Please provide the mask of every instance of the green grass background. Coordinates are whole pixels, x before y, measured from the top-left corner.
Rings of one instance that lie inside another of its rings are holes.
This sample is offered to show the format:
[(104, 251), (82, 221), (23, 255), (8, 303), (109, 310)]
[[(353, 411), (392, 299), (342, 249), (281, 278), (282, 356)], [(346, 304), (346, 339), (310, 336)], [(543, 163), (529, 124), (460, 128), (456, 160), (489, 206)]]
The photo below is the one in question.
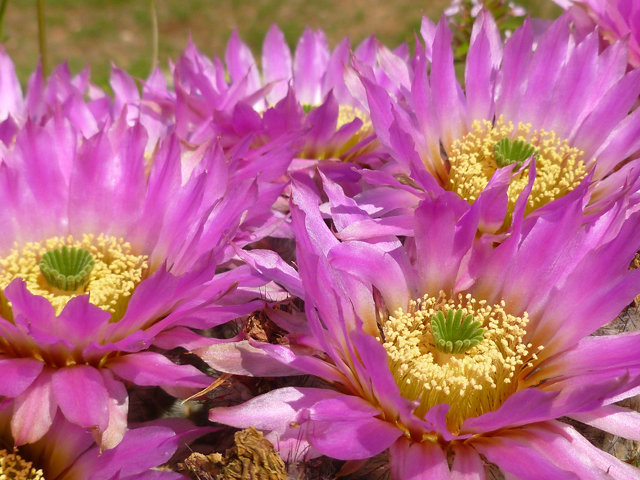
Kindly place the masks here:
[[(411, 0), (176, 0), (155, 0), (159, 29), (159, 65), (166, 70), (168, 58), (176, 59), (187, 44), (189, 34), (205, 54), (223, 56), (229, 36), (235, 28), (258, 57), (264, 36), (273, 23), (278, 24), (293, 49), (306, 25), (324, 30), (332, 47), (347, 35), (354, 45), (373, 33), (388, 46), (394, 47), (403, 42), (413, 43), (413, 32), (419, 29), (422, 12), (436, 21), (449, 4), (448, 0), (415, 1)], [(107, 86), (111, 61), (138, 77), (146, 77), (150, 70), (152, 58), (152, 25), (149, 0), (45, 0), (45, 13), (47, 32), (48, 60), (50, 68), (66, 60), (74, 73), (90, 64), (93, 81), (103, 87)], [(20, 80), (24, 84), (36, 65), (39, 57), (36, 0), (9, 0), (6, 10), (3, 29), (4, 45), (15, 63)], [(532, 16), (555, 18), (561, 10), (549, 0), (529, 0), (516, 2), (528, 8)]]

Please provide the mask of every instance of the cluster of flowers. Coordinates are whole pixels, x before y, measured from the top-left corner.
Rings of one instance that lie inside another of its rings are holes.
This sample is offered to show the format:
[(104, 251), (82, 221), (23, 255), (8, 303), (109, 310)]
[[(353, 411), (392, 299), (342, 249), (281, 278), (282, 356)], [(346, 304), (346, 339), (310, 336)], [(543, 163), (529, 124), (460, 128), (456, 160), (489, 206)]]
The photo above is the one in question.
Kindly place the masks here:
[[(23, 94), (9, 56), (0, 56), (0, 478), (63, 480), (184, 479), (180, 473), (156, 468), (192, 439), (217, 430), (176, 419), (129, 424), (129, 392), (136, 387), (159, 387), (178, 399), (192, 396), (216, 380), (191, 364), (164, 354), (181, 346), (226, 376), (283, 377), (310, 375), (322, 380), (316, 387), (279, 387), (234, 406), (213, 405), (209, 421), (240, 428), (257, 427), (287, 460), (309, 459), (324, 455), (340, 460), (361, 461), (388, 450), (392, 479), (484, 479), (489, 465), (497, 466), (508, 479), (639, 479), (640, 470), (595, 447), (572, 426), (581, 423), (640, 442), (640, 413), (616, 404), (640, 392), (639, 332), (593, 336), (640, 294), (640, 271), (629, 268), (640, 246), (640, 74), (637, 68), (640, 9), (634, 0), (569, 4), (570, 12), (538, 32), (528, 19), (504, 41), (491, 13), (477, 7), (461, 85), (456, 78), (451, 30), (446, 16), (436, 24), (424, 17), (413, 55), (405, 45), (392, 51), (371, 37), (355, 48), (345, 39), (332, 52), (322, 31), (305, 30), (293, 54), (276, 26), (265, 37), (260, 65), (235, 33), (223, 59), (208, 59), (191, 44), (171, 67), (171, 88), (159, 69), (139, 85), (125, 72), (114, 67), (111, 79), (113, 98), (90, 82), (88, 70), (73, 77), (63, 64), (46, 81), (37, 69)], [(270, 323), (279, 333), (257, 338), (242, 324), (250, 316)], [(231, 336), (218, 327), (231, 322), (241, 326)]]

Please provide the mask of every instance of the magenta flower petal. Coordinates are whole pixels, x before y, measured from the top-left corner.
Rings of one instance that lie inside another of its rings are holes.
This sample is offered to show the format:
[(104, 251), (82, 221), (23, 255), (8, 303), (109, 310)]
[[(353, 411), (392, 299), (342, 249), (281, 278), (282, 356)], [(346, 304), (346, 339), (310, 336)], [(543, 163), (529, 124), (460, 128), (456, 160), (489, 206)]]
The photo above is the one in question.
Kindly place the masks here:
[[(69, 186), (70, 206), (69, 217), (71, 234), (78, 235), (91, 231), (107, 232), (121, 236), (127, 235), (132, 226), (136, 223), (144, 197), (144, 150), (147, 138), (143, 128), (139, 125), (127, 131), (116, 145), (104, 131), (84, 143), (78, 152), (78, 161), (71, 177)], [(105, 178), (110, 178), (120, 187), (114, 193), (113, 185), (99, 180)], [(105, 202), (104, 198), (110, 198), (110, 202)]]
[[(493, 33), (489, 28), (496, 29), (495, 23), (490, 15), (483, 15), (482, 25), (479, 21), (474, 24), (474, 29), (481, 25), (476, 36), (470, 45), (465, 64), (466, 92), (469, 117), (474, 119), (491, 117), (493, 113), (493, 87), (492, 82), (497, 70), (496, 59), (492, 58), (492, 44), (489, 36)], [(499, 51), (498, 63), (502, 52)]]
[(304, 294), (298, 273), (292, 267), (287, 264), (274, 252), (266, 250), (260, 250), (256, 249), (247, 251), (236, 248), (235, 250), (239, 257), (258, 271), (270, 278), (287, 289), (292, 295), (303, 298)]
[(222, 423), (240, 428), (247, 428), (251, 426), (264, 430), (276, 430), (282, 425), (283, 421), (289, 424), (295, 420), (300, 410), (308, 409), (320, 401), (341, 396), (339, 392), (323, 389), (295, 387), (287, 387), (275, 390), (254, 398), (245, 403), (242, 407), (218, 407), (210, 411), (209, 417), (210, 421)]
[(52, 390), (51, 379), (53, 372), (48, 366), (26, 390), (15, 398), (14, 414), (11, 421), (11, 431), (17, 445), (34, 442), (40, 439), (49, 429), (53, 422), (57, 408), (57, 404)]
[[(347, 272), (353, 272), (355, 277), (356, 273), (359, 281), (364, 280), (371, 283), (379, 290), (389, 308), (394, 311), (398, 308), (407, 308), (406, 299), (411, 296), (411, 287), (407, 283), (406, 275), (402, 263), (393, 258), (392, 252), (386, 251), (378, 246), (363, 242), (354, 242), (340, 244), (332, 249), (329, 259), (330, 265)], [(350, 268), (358, 264), (361, 268)], [(392, 244), (390, 248), (397, 246)], [(406, 268), (409, 265), (407, 260)]]
[(371, 417), (356, 419), (349, 421), (339, 421), (315, 422), (308, 432), (308, 438), (312, 445), (324, 454), (339, 459), (362, 459), (371, 457), (385, 450), (395, 442), (402, 432), (384, 421)]
[(171, 385), (191, 387), (206, 387), (211, 383), (211, 379), (191, 365), (176, 365), (164, 356), (153, 352), (141, 352), (134, 354), (122, 356), (109, 362), (108, 367), (117, 375), (122, 378), (133, 382), (139, 385)]
[(24, 392), (33, 382), (39, 375), (44, 367), (43, 363), (37, 360), (28, 358), (8, 358), (6, 359), (0, 359), (0, 374), (3, 380), (0, 384), (0, 396), (4, 396), (13, 398)]
[(624, 335), (590, 336), (583, 339), (571, 348), (551, 359), (544, 366), (546, 372), (551, 376), (556, 372), (564, 371), (570, 376), (575, 376), (589, 372), (595, 372), (599, 370), (629, 368), (637, 367), (640, 362), (634, 348), (637, 344), (640, 333), (633, 332)]
[(475, 447), (477, 451), (486, 457), (489, 461), (498, 465), (505, 471), (514, 475), (524, 480), (544, 480), (552, 478), (560, 480), (575, 480), (579, 478), (576, 474), (558, 467), (542, 454), (533, 449), (528, 445), (524, 445), (519, 442), (503, 437), (497, 437), (483, 441), (479, 441)]
[(261, 349), (251, 346), (248, 341), (243, 340), (229, 343), (221, 343), (192, 351), (201, 358), (210, 366), (219, 371), (236, 375), (261, 376), (277, 377), (282, 376), (301, 375), (304, 373), (285, 365), (281, 362), (272, 358), (269, 354)]
[(415, 443), (405, 438), (400, 438), (390, 447), (390, 468), (393, 478), (412, 480), (445, 480), (450, 478), (450, 474), (446, 458), (441, 448), (432, 442)]
[(448, 112), (447, 116), (439, 116), (438, 120), (446, 146), (451, 145), (454, 139), (460, 137), (466, 126), (466, 108), (462, 91), (456, 79), (453, 67), (451, 46), (451, 33), (443, 16), (437, 28), (433, 45), (433, 58), (431, 74), (432, 89), (439, 93), (433, 96), (434, 103), (439, 112)]
[(564, 16), (553, 23), (544, 33), (538, 41), (536, 48), (533, 54), (527, 75), (527, 83), (526, 92), (520, 104), (518, 115), (512, 119), (515, 121), (530, 122), (543, 128), (547, 127), (545, 119), (553, 103), (550, 94), (557, 82), (557, 78), (561, 74), (563, 65), (566, 61), (570, 32), (568, 19)]
[(85, 365), (77, 365), (72, 367), (58, 370), (52, 376), (52, 392), (59, 406), (66, 418), (84, 428), (96, 428), (100, 431), (106, 430), (109, 422), (109, 395), (105, 387), (103, 378), (95, 368)]
[(268, 102), (274, 105), (286, 96), (288, 88), (288, 84), (293, 74), (292, 59), (291, 52), (285, 40), (284, 33), (274, 25), (268, 31), (263, 44), (262, 57), (262, 65), (264, 80), (265, 83), (275, 83), (267, 96)]
[(64, 332), (63, 336), (78, 345), (82, 345), (88, 338), (101, 338), (103, 327), (107, 325), (111, 317), (109, 313), (91, 304), (88, 296), (79, 296), (71, 299), (57, 318), (56, 321), (60, 326), (60, 330)]
[(551, 430), (560, 433), (568, 439), (576, 450), (578, 450), (578, 455), (583, 455), (588, 457), (600, 470), (616, 480), (633, 480), (637, 478), (638, 474), (637, 468), (610, 455), (593, 445), (573, 428), (560, 422), (554, 422), (551, 426)]
[(456, 453), (451, 470), (451, 480), (485, 480), (484, 469), (484, 463), (479, 454), (472, 448), (462, 443), (454, 445), (452, 450)]
[(585, 413), (580, 413), (571, 415), (572, 418), (578, 421), (595, 427), (618, 436), (636, 441), (640, 440), (640, 413), (626, 408), (615, 405), (605, 405), (599, 409)]
[[(124, 440), (114, 449), (103, 452), (92, 441), (91, 434), (84, 429), (65, 420), (64, 415), (58, 414), (46, 435), (35, 443), (17, 446), (15, 453), (25, 461), (30, 462), (36, 470), (40, 470), (43, 477), (52, 480), (116, 479), (129, 480), (138, 480), (142, 478), (185, 479), (182, 475), (172, 472), (162, 471), (167, 474), (160, 477), (155, 476), (155, 469), (170, 460), (175, 452), (182, 449), (196, 438), (202, 435), (217, 430), (213, 428), (197, 428), (185, 421), (174, 419), (170, 420), (166, 419), (135, 427), (127, 431)], [(8, 449), (15, 443), (8, 429), (10, 416), (10, 412), (3, 410), (0, 414), (0, 437), (4, 446)]]
[(21, 86), (16, 74), (14, 65), (11, 59), (3, 47), (0, 51), (0, 98), (2, 99), (0, 103), (0, 120), (5, 120), (9, 115), (18, 116), (23, 114), (23, 99)]
[(627, 158), (640, 149), (639, 130), (640, 132), (640, 113), (636, 110), (624, 119), (609, 137), (604, 141), (595, 154), (598, 159), (598, 165), (596, 169), (596, 175), (598, 178), (605, 173), (613, 169), (620, 158)]
[(325, 75), (323, 79), (322, 90), (322, 97), (325, 97), (331, 90), (341, 105), (358, 105), (358, 103), (351, 94), (345, 82), (345, 69), (349, 62), (351, 49), (349, 39), (345, 38), (337, 45), (329, 58)]
[(321, 92), (321, 79), (326, 70), (330, 55), (330, 51), (328, 45), (326, 37), (321, 30), (314, 32), (310, 29), (306, 28), (296, 48), (294, 59), (294, 81), (293, 85), (297, 93), (297, 96), (301, 104), (312, 105), (318, 105), (322, 103)]
[(251, 94), (260, 88), (261, 84), (258, 71), (255, 60), (249, 47), (240, 40), (237, 30), (234, 31), (230, 38), (225, 55), (225, 59), (232, 81), (238, 82), (247, 77), (247, 93)]
[(291, 349), (286, 346), (281, 345), (263, 344), (261, 343), (256, 345), (274, 359), (299, 373), (303, 372), (314, 375), (334, 381), (341, 382), (345, 380), (340, 371), (311, 355), (299, 355), (294, 353)]
[(366, 419), (379, 415), (379, 410), (364, 400), (353, 396), (341, 396), (320, 401), (309, 409), (309, 418), (320, 421), (346, 421)]
[(206, 429), (193, 427), (189, 422), (176, 419), (171, 421), (166, 420), (147, 423), (143, 426), (129, 430), (120, 444), (115, 448), (101, 453), (97, 448), (89, 449), (81, 456), (76, 461), (65, 478), (69, 479), (90, 477), (97, 480), (109, 480), (120, 471), (120, 479), (137, 479), (139, 474), (146, 474), (148, 470), (169, 461), (178, 448), (189, 443), (198, 437), (215, 429), (210, 428)]
[(497, 78), (496, 99), (496, 111), (501, 113), (508, 118), (515, 118), (518, 110), (519, 101), (521, 94), (519, 85), (526, 84), (525, 78), (528, 72), (528, 66), (532, 56), (533, 34), (530, 21), (526, 18), (523, 26), (515, 31), (513, 35), (506, 41), (505, 46), (502, 66)]
[(409, 90), (411, 86), (411, 82), (409, 68), (406, 62), (395, 54), (385, 46), (380, 44), (378, 47), (377, 58), (381, 67), (390, 79), (394, 83), (407, 90)]
[(416, 228), (416, 248), (421, 290), (435, 296), (441, 288), (453, 288), (455, 283), (460, 265), (469, 248), (469, 240), (475, 236), (479, 219), (478, 212), (470, 210), (468, 214), (463, 216), (458, 227), (454, 227), (458, 220), (458, 212), (461, 204), (458, 196), (446, 194), (441, 196), (435, 201), (423, 203), (415, 212)]
[(119, 114), (123, 109), (127, 103), (137, 103), (140, 99), (140, 95), (136, 83), (132, 77), (124, 71), (114, 66), (113, 65), (111, 72), (110, 81), (110, 85), (114, 92), (116, 101), (115, 104), (116, 112)]
[[(610, 132), (625, 118), (640, 92), (640, 72), (636, 70), (628, 73), (608, 91), (585, 120), (575, 135), (575, 141), (584, 146), (586, 156), (593, 156), (598, 148), (607, 137)], [(600, 128), (597, 127), (596, 118), (600, 118)]]
[(119, 444), (125, 435), (127, 428), (127, 418), (129, 402), (127, 391), (123, 383), (115, 379), (112, 373), (107, 370), (100, 370), (108, 396), (108, 402), (109, 420), (107, 428), (102, 432), (92, 432), (96, 441), (102, 448), (107, 449), (113, 448)]
[(473, 417), (466, 420), (463, 425), (463, 431), (468, 432), (474, 432), (487, 431), (497, 429), (510, 425), (526, 424), (532, 421), (542, 421), (556, 417), (552, 411), (553, 406), (553, 401), (559, 394), (559, 392), (551, 391), (543, 391), (533, 388), (530, 389), (520, 390), (507, 399), (499, 409), (485, 414), (478, 417)]
[(185, 327), (176, 327), (171, 329), (165, 330), (154, 337), (153, 344), (156, 346), (165, 350), (169, 350), (181, 346), (190, 351), (199, 348), (203, 348), (222, 341), (222, 340), (208, 337), (204, 337)]

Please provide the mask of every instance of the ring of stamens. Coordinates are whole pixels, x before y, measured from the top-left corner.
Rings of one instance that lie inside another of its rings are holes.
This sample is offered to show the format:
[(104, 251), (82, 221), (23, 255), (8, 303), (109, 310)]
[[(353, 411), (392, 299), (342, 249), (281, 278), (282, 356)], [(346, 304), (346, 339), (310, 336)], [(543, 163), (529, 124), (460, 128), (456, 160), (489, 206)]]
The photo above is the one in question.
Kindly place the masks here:
[[(444, 402), (451, 406), (447, 418), (447, 425), (452, 432), (458, 432), (464, 420), (497, 409), (517, 387), (516, 379), (522, 369), (532, 367), (537, 355), (528, 353), (532, 345), (523, 343), (528, 317), (525, 312), (520, 318), (509, 314), (505, 311), (505, 303), (490, 305), (484, 300), (476, 300), (470, 295), (449, 299), (442, 291), (438, 298), (426, 296), (418, 301), (412, 301), (407, 312), (400, 309), (382, 325), (390, 370), (404, 397), (412, 401), (420, 401), (415, 415), (422, 416), (432, 407)], [(461, 319), (470, 315), (482, 330), (482, 340), (461, 353), (447, 352), (437, 348), (432, 324), (434, 317), (445, 316), (449, 311), (460, 312)]]
[(31, 462), (26, 461), (16, 453), (10, 453), (3, 449), (0, 452), (0, 479), (17, 480), (45, 480), (43, 472), (41, 469), (36, 469)]
[[(554, 131), (532, 130), (531, 124), (518, 123), (516, 127), (510, 122), (505, 124), (501, 116), (494, 124), (487, 120), (473, 122), (471, 132), (454, 142), (448, 160), (450, 165), (449, 184), (446, 188), (457, 193), (472, 204), (486, 186), (496, 170), (502, 166), (495, 155), (495, 146), (506, 137), (514, 143), (518, 141), (534, 147), (536, 158), (536, 178), (526, 206), (527, 213), (539, 208), (547, 203), (568, 193), (579, 185), (593, 164), (593, 160), (585, 161), (582, 151), (569, 145), (567, 140), (561, 140)], [(520, 171), (511, 181), (508, 192), (510, 210), (511, 212), (517, 198), (528, 183), (528, 167)]]
[(347, 105), (340, 105), (337, 126), (338, 129), (347, 124), (355, 120), (356, 118), (362, 121), (362, 126), (356, 135), (360, 135), (373, 130), (372, 122), (368, 114), (357, 108)]
[[(124, 313), (130, 297), (137, 286), (144, 278), (148, 269), (147, 256), (132, 253), (131, 245), (122, 239), (101, 234), (99, 236), (83, 235), (81, 240), (74, 240), (72, 236), (51, 238), (40, 242), (28, 242), (21, 249), (17, 244), (7, 256), (0, 258), (0, 293), (16, 278), (21, 278), (25, 281), (30, 292), (48, 298), (58, 315), (70, 299), (78, 295), (89, 293), (91, 303), (112, 314), (112, 321), (118, 321)], [(48, 282), (40, 268), (41, 260), (46, 257), (48, 252), (72, 248), (85, 250), (92, 258), (94, 264), (85, 282), (72, 291), (68, 291)], [(3, 303), (7, 301), (2, 294)]]

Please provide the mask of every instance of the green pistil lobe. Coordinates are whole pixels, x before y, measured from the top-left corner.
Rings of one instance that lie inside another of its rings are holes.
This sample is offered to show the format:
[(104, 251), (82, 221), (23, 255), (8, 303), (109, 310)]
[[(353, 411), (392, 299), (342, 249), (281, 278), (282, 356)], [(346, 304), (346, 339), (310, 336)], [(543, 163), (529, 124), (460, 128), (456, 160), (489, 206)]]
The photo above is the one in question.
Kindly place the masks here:
[(314, 105), (306, 104), (302, 104), (302, 107), (305, 113), (308, 114), (314, 109), (317, 107)]
[(438, 312), (432, 319), (431, 325), (436, 348), (440, 351), (447, 354), (460, 354), (479, 344), (483, 339), (484, 329), (480, 327), (480, 322), (474, 321), (472, 315), (468, 315), (463, 319), (463, 310), (448, 310), (446, 317), (442, 312)]
[(516, 140), (512, 142), (509, 138), (504, 137), (494, 145), (494, 158), (499, 168), (505, 167), (515, 163), (521, 163), (536, 153), (533, 145), (527, 143), (522, 140)]
[(40, 264), (40, 270), (48, 285), (63, 291), (72, 292), (84, 286), (88, 281), (95, 262), (89, 251), (79, 248), (63, 246), (62, 248), (46, 252), (42, 257)]

